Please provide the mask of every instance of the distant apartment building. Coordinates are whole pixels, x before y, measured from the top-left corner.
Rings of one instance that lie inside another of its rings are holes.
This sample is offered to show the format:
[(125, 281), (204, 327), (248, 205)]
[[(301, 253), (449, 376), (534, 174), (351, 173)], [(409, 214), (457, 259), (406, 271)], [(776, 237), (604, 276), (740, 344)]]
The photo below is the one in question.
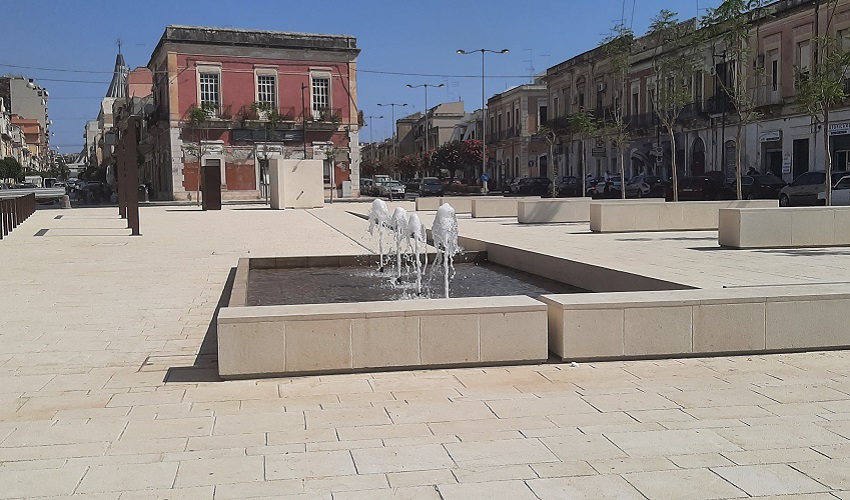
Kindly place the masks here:
[(148, 67), (153, 73), (153, 111), (146, 120), (151, 134), (154, 190), (160, 198), (181, 200), (190, 199), (198, 188), (199, 166), (209, 154), (220, 158), (222, 198), (235, 199), (258, 198), (266, 177), (267, 161), (273, 157), (325, 159), (325, 178), (338, 186), (345, 179), (352, 180), (352, 196), (358, 196), (360, 152), (358, 133), (360, 125), (356, 104), (356, 60), (359, 50), (353, 36), (171, 25), (166, 28), (150, 58)]
[(489, 98), (487, 104), (488, 121), (487, 148), (489, 162), (492, 166), (489, 174), (494, 181), (505, 182), (512, 177), (548, 176), (554, 172), (549, 155), (548, 143), (543, 140), (538, 133), (540, 126), (546, 124), (548, 104), (546, 85), (541, 82), (521, 85), (510, 88)]
[[(850, 0), (840, 0), (827, 9), (815, 0), (778, 0), (748, 14), (749, 48), (746, 61), (735, 61), (721, 29), (711, 32), (699, 27), (696, 19), (685, 20), (677, 26), (684, 35), (698, 31), (694, 43), (684, 46), (665, 46), (646, 36), (636, 38), (630, 54), (626, 82), (615, 69), (604, 45), (578, 55), (549, 68), (544, 78), (548, 94), (548, 124), (559, 132), (556, 156), (565, 167), (565, 173), (575, 175), (598, 175), (619, 170), (619, 154), (609, 130), (603, 128), (584, 137), (569, 126), (569, 117), (579, 112), (590, 113), (601, 123), (610, 123), (615, 109), (623, 110), (630, 140), (625, 152), (626, 176), (642, 173), (670, 177), (674, 168), (682, 175), (694, 175), (709, 171), (722, 171), (727, 178), (733, 178), (739, 149), (743, 168), (772, 173), (788, 181), (810, 170), (824, 170), (825, 158), (822, 130), (799, 107), (795, 82), (795, 67), (805, 71), (814, 64), (814, 37), (827, 35), (837, 41), (839, 50), (850, 50)], [(688, 89), (691, 99), (682, 108), (675, 127), (676, 166), (672, 164), (673, 148), (669, 133), (655, 114), (653, 99), (658, 85), (654, 62), (669, 52), (687, 50), (695, 64), (694, 73), (679, 83)], [(836, 169), (850, 168), (850, 104), (850, 99), (832, 111), (829, 129), (829, 149)], [(752, 95), (759, 119), (743, 125), (740, 144), (737, 143), (738, 115), (733, 101), (725, 89), (733, 88), (732, 75), (736, 68), (744, 70), (745, 92)], [(845, 91), (850, 91), (850, 79), (845, 79)]]
[[(46, 163), (47, 159), (46, 152), (49, 146), (49, 127), (51, 123), (48, 114), (48, 92), (32, 80), (19, 75), (0, 76), (0, 97), (8, 113), (18, 116), (17, 121), (24, 120), (28, 128), (23, 134), (26, 138), (27, 149), (30, 153), (21, 153), (20, 162), (31, 168), (40, 170)], [(33, 127), (32, 120), (38, 124), (37, 128)], [(34, 131), (39, 135), (33, 136)]]

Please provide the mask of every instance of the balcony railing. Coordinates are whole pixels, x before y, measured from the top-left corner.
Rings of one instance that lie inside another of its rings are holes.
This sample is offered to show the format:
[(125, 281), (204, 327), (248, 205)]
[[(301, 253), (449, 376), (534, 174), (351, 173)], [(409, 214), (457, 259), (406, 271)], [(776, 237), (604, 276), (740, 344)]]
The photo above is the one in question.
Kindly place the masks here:
[(779, 90), (774, 90), (772, 84), (759, 86), (755, 90), (755, 106), (769, 106), (782, 104), (782, 99)]
[(721, 91), (717, 94), (709, 98), (706, 102), (707, 105), (706, 112), (711, 115), (718, 115), (736, 113), (736, 107), (733, 100), (726, 93)]

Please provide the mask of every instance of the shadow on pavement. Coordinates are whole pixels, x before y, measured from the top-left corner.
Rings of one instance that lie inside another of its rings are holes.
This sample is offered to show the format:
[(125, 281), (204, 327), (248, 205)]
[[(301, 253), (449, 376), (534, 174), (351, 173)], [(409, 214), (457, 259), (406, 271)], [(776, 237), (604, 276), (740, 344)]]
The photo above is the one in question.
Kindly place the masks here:
[(235, 279), (236, 267), (231, 267), (229, 273), (204, 337), (192, 366), (186, 366), (168, 367), (163, 383), (210, 382), (222, 381), (218, 374), (217, 357), (217, 331), (216, 327), (219, 310), (227, 305)]

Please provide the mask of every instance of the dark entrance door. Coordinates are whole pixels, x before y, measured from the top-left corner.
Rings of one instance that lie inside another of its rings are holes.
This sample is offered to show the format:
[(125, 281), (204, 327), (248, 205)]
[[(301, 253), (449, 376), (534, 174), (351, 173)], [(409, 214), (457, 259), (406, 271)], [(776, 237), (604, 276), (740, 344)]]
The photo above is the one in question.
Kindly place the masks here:
[(769, 151), (766, 153), (767, 171), (778, 177), (782, 178), (782, 151)]
[(691, 175), (702, 175), (705, 171), (705, 148), (703, 140), (701, 138), (697, 138), (693, 144), (691, 170)]
[(202, 201), (202, 206), (203, 210), (221, 210), (221, 164), (219, 159), (209, 159), (205, 161), (201, 171), (201, 188), (203, 192)]
[(793, 177), (795, 178), (809, 170), (809, 139), (797, 139), (793, 141), (793, 159), (792, 157), (793, 165)]

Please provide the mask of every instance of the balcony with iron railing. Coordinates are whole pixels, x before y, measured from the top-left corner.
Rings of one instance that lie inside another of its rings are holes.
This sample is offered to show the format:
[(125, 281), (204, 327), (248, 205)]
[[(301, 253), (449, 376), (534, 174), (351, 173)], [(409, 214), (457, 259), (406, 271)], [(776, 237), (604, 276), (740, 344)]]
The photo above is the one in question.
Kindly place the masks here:
[(760, 85), (754, 89), (754, 103), (757, 107), (766, 106), (774, 106), (783, 104), (783, 100), (777, 84), (776, 89), (771, 83), (766, 85)]

